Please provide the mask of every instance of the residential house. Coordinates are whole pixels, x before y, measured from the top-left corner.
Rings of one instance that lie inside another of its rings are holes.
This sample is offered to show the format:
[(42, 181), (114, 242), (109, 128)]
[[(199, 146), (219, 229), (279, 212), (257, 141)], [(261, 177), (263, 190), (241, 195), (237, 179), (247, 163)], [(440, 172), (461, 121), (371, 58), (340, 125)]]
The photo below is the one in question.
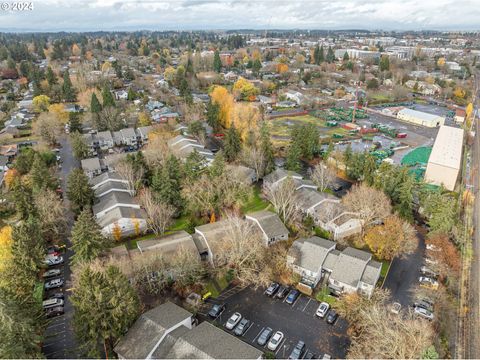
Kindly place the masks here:
[(86, 175), (90, 178), (92, 178), (102, 173), (102, 167), (100, 161), (101, 160), (96, 157), (94, 158), (90, 158), (81, 160), (81, 166)]
[(97, 154), (98, 142), (97, 138), (96, 138), (95, 134), (91, 133), (87, 133), (82, 135), (85, 143), (87, 145), (90, 154), (95, 155)]
[(12, 161), (14, 157), (18, 154), (18, 145), (16, 144), (11, 144), (7, 145), (0, 145), (0, 155), (6, 157), (10, 160), (8, 161)]
[(464, 109), (458, 108), (455, 111), (455, 117), (454, 119), (457, 124), (463, 124), (465, 120), (466, 116), (466, 112)]
[(137, 235), (137, 236), (147, 231), (147, 215), (143, 209), (123, 206), (119, 206), (107, 211), (96, 220), (101, 229), (103, 235), (113, 237), (117, 236), (117, 230), (120, 238)]
[(118, 90), (120, 91), (115, 91), (115, 99), (118, 100), (127, 100), (128, 98), (128, 92), (124, 90)]
[(328, 231), (333, 235), (333, 239), (338, 240), (360, 233), (361, 233), (363, 224), (362, 221), (357, 214), (347, 211), (341, 203), (339, 199), (332, 197), (314, 207), (309, 213), (313, 218), (315, 224)]
[(117, 344), (114, 349), (119, 359), (261, 359), (263, 352), (232, 335), (206, 321), (197, 325), (191, 313), (170, 302), (166, 302), (141, 315), (127, 333)]
[(315, 209), (323, 203), (326, 202), (340, 202), (340, 200), (333, 195), (326, 193), (322, 193), (310, 188), (300, 188), (295, 191), (295, 196), (296, 200), (295, 205), (297, 209), (305, 216), (309, 215), (314, 217)]
[(64, 106), (64, 110), (69, 113), (73, 113), (82, 112), (83, 110), (80, 105), (76, 104), (65, 104)]
[(248, 220), (253, 222), (259, 228), (262, 233), (265, 240), (265, 245), (268, 246), (273, 244), (279, 241), (284, 241), (288, 240), (289, 232), (277, 214), (273, 212), (264, 210), (262, 211), (255, 212), (248, 214), (244, 217)]
[(95, 188), (94, 191), (96, 197), (99, 198), (112, 192), (124, 192), (130, 194), (132, 193), (132, 191), (128, 183), (129, 182), (123, 182), (109, 181), (111, 182), (106, 182), (103, 184)]
[(99, 202), (92, 207), (93, 212), (96, 218), (99, 219), (109, 211), (118, 207), (123, 207), (135, 209), (140, 209), (140, 205), (137, 204), (129, 193), (120, 191), (112, 191), (103, 196), (99, 200)]
[(105, 151), (114, 147), (114, 140), (111, 131), (101, 131), (103, 132), (98, 132), (96, 135), (96, 141), (101, 150)]
[(258, 95), (257, 98), (260, 103), (266, 106), (274, 104), (274, 100), (270, 97), (269, 97), (262, 95)]
[(230, 174), (233, 180), (249, 185), (250, 185), (257, 181), (256, 171), (253, 169), (240, 165), (233, 165), (229, 164), (225, 166), (227, 171)]
[(95, 191), (101, 187), (107, 184), (112, 183), (119, 185), (119, 184), (128, 185), (128, 181), (122, 178), (118, 173), (110, 172), (105, 172), (100, 175), (93, 178), (89, 180), (89, 182), (93, 190)]
[(137, 136), (134, 129), (132, 128), (126, 128), (120, 130), (121, 140), (123, 145), (130, 146), (136, 146), (137, 144)]
[(147, 104), (144, 106), (148, 109), (146, 110), (153, 111), (155, 109), (160, 109), (165, 106), (164, 105), (163, 103), (159, 101), (149, 100)]
[(264, 175), (263, 182), (263, 186), (264, 188), (268, 186), (274, 187), (278, 186), (281, 182), (285, 180), (289, 177), (293, 179), (294, 180), (302, 180), (303, 178), (304, 177), (297, 173), (292, 171), (288, 171), (281, 169), (277, 169), (265, 176)]
[(174, 138), (169, 140), (168, 143), (169, 148), (171, 149), (175, 156), (185, 160), (191, 152), (196, 151), (205, 158), (207, 165), (211, 164), (213, 162), (214, 156), (212, 152), (207, 149), (194, 138), (187, 137), (183, 135), (179, 135)]
[(164, 254), (172, 254), (180, 250), (189, 250), (193, 252), (198, 255), (198, 250), (193, 239), (192, 235), (183, 230), (174, 233), (157, 238), (139, 241), (137, 242), (137, 246), (140, 252), (158, 251)]
[(288, 90), (284, 95), (286, 99), (293, 101), (298, 105), (300, 105), (304, 103), (306, 99), (305, 95), (297, 91), (292, 90)]
[(287, 257), (287, 263), (296, 274), (300, 275), (301, 278), (300, 282), (312, 288), (315, 288), (321, 279), (322, 273), (322, 266), (329, 253), (334, 250), (336, 245), (335, 242), (315, 236), (310, 238), (305, 238), (299, 239), (294, 242), (289, 250)]
[(151, 126), (143, 126), (145, 127), (140, 127), (136, 129), (137, 136), (137, 140), (143, 144), (149, 143), (148, 142), (148, 136), (151, 131), (152, 133), (153, 127)]
[(6, 172), (8, 170), (8, 166), (7, 165), (9, 162), (9, 158), (6, 156), (0, 155), (0, 171)]

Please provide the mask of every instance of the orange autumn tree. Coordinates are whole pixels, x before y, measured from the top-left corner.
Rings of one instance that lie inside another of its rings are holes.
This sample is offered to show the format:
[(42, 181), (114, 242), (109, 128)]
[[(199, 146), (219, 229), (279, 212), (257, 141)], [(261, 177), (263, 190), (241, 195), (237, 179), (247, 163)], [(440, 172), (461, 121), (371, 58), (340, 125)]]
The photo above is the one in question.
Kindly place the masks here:
[(277, 73), (282, 74), (288, 71), (289, 69), (288, 65), (283, 63), (280, 63), (276, 65), (276, 69)]
[(7, 189), (11, 189), (10, 188), (13, 183), (20, 175), (16, 169), (14, 168), (7, 170), (4, 177), (5, 184)]
[(11, 226), (5, 226), (0, 229), (0, 272), (1, 274), (12, 259), (11, 246), (12, 248), (12, 230)]
[(236, 99), (240, 99), (250, 101), (254, 101), (259, 93), (259, 89), (254, 86), (251, 82), (242, 77), (238, 77), (240, 78), (234, 83), (232, 91)]

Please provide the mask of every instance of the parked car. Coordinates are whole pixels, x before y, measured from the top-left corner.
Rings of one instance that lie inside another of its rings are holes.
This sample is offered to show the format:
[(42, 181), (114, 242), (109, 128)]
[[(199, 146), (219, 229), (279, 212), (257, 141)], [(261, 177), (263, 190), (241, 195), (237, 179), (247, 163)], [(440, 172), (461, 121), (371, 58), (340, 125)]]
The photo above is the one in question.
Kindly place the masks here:
[(292, 289), (289, 293), (287, 297), (286, 302), (288, 304), (293, 304), (296, 300), (299, 297), (300, 293), (298, 290), (294, 289)]
[(56, 293), (51, 293), (49, 296), (49, 298), (53, 298), (64, 299), (64, 295), (63, 292), (54, 292)]
[(251, 321), (246, 319), (247, 318), (243, 318), (234, 329), (234, 334), (238, 336), (242, 336), (247, 330), (250, 326), (251, 325)]
[(273, 296), (279, 288), (281, 286), (277, 283), (273, 282), (274, 283), (271, 283), (269, 287), (266, 289), (265, 294), (268, 296)]
[(432, 244), (427, 244), (426, 247), (427, 250), (432, 251), (440, 251), (440, 249), (436, 246)]
[(331, 306), (327, 303), (325, 302), (322, 302), (319, 306), (317, 310), (315, 315), (321, 318), (324, 318), (328, 311), (330, 307)]
[(289, 292), (289, 288), (288, 287), (280, 286), (280, 287), (277, 292), (275, 296), (276, 298), (281, 299), (285, 298)]
[(52, 246), (47, 247), (47, 255), (50, 256), (60, 256), (61, 254), (61, 248), (57, 246), (54, 245)]
[(44, 261), (45, 264), (49, 266), (53, 266), (61, 264), (63, 264), (64, 261), (63, 256), (47, 256)]
[(394, 314), (398, 314), (400, 313), (401, 305), (400, 303), (396, 302), (395, 302), (391, 305), (390, 309), (390, 313), (391, 312)]
[(301, 358), (303, 353), (305, 350), (305, 343), (302, 341), (298, 341), (298, 342), (290, 354), (288, 358), (289, 359), (299, 359)]
[(415, 301), (413, 305), (415, 307), (421, 307), (431, 312), (433, 312), (433, 303), (425, 299), (419, 299)]
[(213, 318), (217, 318), (225, 309), (225, 304), (217, 304), (213, 305), (208, 314), (209, 316)]
[(334, 324), (338, 318), (338, 314), (335, 310), (331, 309), (330, 310), (328, 313), (326, 320), (328, 324)]
[(46, 282), (44, 286), (46, 290), (47, 290), (60, 287), (63, 286), (64, 280), (59, 278), (60, 279), (54, 279), (47, 282)]
[(427, 287), (435, 289), (439, 288), (438, 287), (438, 282), (430, 277), (422, 276), (418, 278), (421, 286)]
[(324, 360), (329, 360), (331, 359), (331, 355), (327, 353), (325, 353), (322, 358)]
[(304, 359), (317, 359), (317, 355), (310, 351), (309, 351), (305, 354)]
[(257, 340), (257, 344), (261, 346), (263, 346), (267, 343), (271, 336), (273, 332), (273, 331), (271, 328), (267, 327), (268, 328), (264, 329), (260, 335)]
[(64, 304), (64, 300), (63, 299), (55, 298), (50, 298), (48, 299), (43, 301), (42, 303), (42, 307), (45, 309), (54, 308), (52, 307), (62, 306), (62, 308)]
[(422, 307), (415, 307), (414, 309), (414, 313), (419, 316), (425, 318), (429, 320), (433, 320), (434, 318), (434, 314), (426, 309), (425, 309)]
[(284, 337), (284, 335), (281, 331), (277, 331), (271, 338), (267, 345), (267, 348), (272, 351), (275, 351), (278, 347), (282, 341)]
[(55, 276), (59, 276), (61, 274), (61, 270), (59, 269), (50, 269), (43, 273), (42, 277), (45, 278), (53, 277)]
[(64, 313), (64, 307), (63, 306), (59, 306), (51, 308), (50, 308), (44, 311), (47, 318), (55, 317), (56, 316), (63, 315)]
[(436, 272), (429, 268), (425, 266), (422, 266), (420, 270), (422, 274), (428, 277), (435, 278), (439, 275)]
[(228, 330), (231, 330), (241, 321), (242, 317), (240, 313), (236, 312), (228, 319), (228, 320), (225, 326)]
[(439, 263), (435, 260), (428, 258), (424, 258), (425, 263), (429, 264), (430, 265), (435, 265)]

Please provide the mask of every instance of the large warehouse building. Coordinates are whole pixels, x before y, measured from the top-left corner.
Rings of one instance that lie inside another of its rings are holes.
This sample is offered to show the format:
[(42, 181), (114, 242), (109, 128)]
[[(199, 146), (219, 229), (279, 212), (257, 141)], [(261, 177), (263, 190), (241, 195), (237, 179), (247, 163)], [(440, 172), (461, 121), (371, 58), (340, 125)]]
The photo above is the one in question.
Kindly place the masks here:
[(430, 156), (425, 174), (425, 181), (437, 185), (442, 185), (448, 190), (453, 191), (455, 187), (461, 166), (464, 131), (463, 129), (446, 126), (441, 126), (437, 136)]
[(414, 110), (407, 108), (405, 108), (397, 112), (397, 118), (400, 120), (427, 127), (436, 127), (444, 125), (445, 117), (419, 111)]

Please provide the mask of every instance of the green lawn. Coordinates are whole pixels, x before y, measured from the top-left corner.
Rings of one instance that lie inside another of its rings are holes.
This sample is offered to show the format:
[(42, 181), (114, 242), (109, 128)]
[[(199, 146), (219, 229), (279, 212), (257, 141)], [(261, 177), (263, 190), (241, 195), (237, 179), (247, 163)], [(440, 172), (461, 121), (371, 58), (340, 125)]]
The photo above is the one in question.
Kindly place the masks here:
[(385, 278), (386, 277), (390, 266), (390, 262), (385, 260), (383, 262), (382, 260), (382, 265), (380, 277)]
[(270, 206), (269, 202), (266, 201), (261, 198), (261, 191), (259, 187), (260, 186), (255, 186), (253, 193), (253, 195), (248, 200), (242, 207), (243, 214), (244, 213), (248, 213), (263, 210), (269, 207)]
[(314, 231), (315, 235), (326, 239), (330, 239), (331, 237), (331, 233), (319, 227), (314, 227)]
[(35, 284), (33, 295), (34, 299), (40, 304), (41, 304), (43, 300), (44, 290), (44, 283), (45, 282), (41, 281)]
[(189, 224), (189, 217), (187, 216), (182, 216), (175, 221), (171, 228), (168, 229), (168, 231), (175, 231), (186, 230)]
[(315, 299), (320, 302), (325, 302), (329, 304), (331, 306), (335, 305), (337, 299), (329, 294), (329, 291), (327, 287), (323, 287), (320, 291), (319, 290), (315, 296)]
[(272, 119), (267, 122), (271, 135), (276, 136), (280, 136), (284, 137), (286, 136), (290, 136), (292, 128), (296, 125), (307, 124), (311, 123), (316, 125), (319, 127), (325, 127), (327, 123), (323, 120), (310, 115), (303, 115), (301, 116), (288, 116)]
[(217, 289), (217, 288), (214, 284), (213, 280), (210, 279), (207, 283), (204, 288), (204, 294), (210, 291), (212, 299), (213, 298), (217, 298), (223, 290), (227, 288), (229, 284), (226, 278), (226, 276), (222, 276), (216, 279), (217, 285), (221, 288)]

